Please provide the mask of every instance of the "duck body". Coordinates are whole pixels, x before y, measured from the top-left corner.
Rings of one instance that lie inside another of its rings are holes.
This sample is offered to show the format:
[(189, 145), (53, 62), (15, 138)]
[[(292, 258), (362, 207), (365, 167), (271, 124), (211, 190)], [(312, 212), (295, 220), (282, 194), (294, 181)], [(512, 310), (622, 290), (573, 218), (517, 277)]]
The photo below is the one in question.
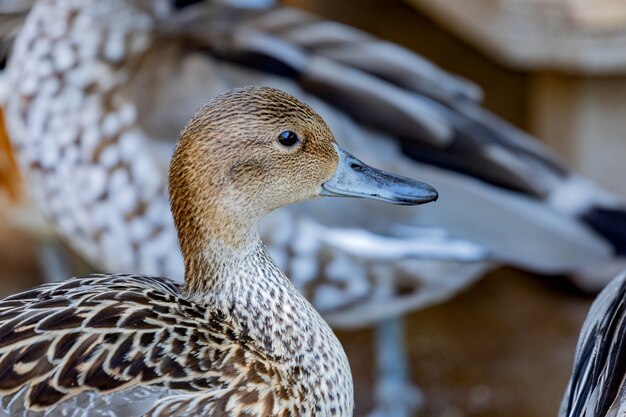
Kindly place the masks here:
[[(9, 416), (47, 415), (52, 405), (55, 415), (92, 416), (102, 412), (109, 416), (158, 416), (191, 415), (214, 416), (335, 416), (352, 416), (352, 385), (349, 366), (340, 344), (326, 323), (291, 285), (268, 294), (269, 288), (289, 281), (282, 275), (268, 276), (266, 286), (258, 286), (259, 276), (252, 275), (254, 282), (243, 280), (231, 294), (238, 294), (233, 300), (223, 296), (207, 297), (207, 304), (190, 301), (179, 284), (163, 278), (117, 274), (80, 277), (56, 284), (49, 284), (5, 299), (0, 302), (0, 319), (2, 326), (0, 362), (3, 366), (2, 403)], [(258, 297), (268, 300), (262, 305), (243, 303)], [(250, 265), (250, 273), (259, 273), (258, 265)], [(320, 355), (320, 344), (331, 350)], [(237, 279), (249, 276), (244, 272)]]

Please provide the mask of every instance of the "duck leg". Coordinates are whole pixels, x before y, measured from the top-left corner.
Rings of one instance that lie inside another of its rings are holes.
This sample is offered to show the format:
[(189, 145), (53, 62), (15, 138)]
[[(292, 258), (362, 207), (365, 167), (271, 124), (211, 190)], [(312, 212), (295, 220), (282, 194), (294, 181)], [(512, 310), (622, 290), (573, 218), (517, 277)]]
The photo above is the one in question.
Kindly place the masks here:
[(375, 408), (367, 417), (413, 417), (417, 415), (423, 406), (423, 396), (420, 389), (410, 383), (410, 368), (405, 346), (404, 317), (399, 317), (386, 320), (377, 325), (375, 333), (377, 362), (377, 377), (375, 390), (376, 400)]

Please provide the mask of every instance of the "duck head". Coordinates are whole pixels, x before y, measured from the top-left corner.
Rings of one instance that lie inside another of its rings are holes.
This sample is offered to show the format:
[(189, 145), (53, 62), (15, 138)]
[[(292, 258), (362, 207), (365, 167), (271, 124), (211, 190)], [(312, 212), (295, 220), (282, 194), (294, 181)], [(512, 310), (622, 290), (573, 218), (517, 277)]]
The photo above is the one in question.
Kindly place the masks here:
[(415, 205), (437, 200), (437, 193), (434, 188), (424, 183), (381, 171), (368, 166), (340, 148), (322, 118), (312, 109), (295, 98), (279, 90), (265, 87), (247, 87), (228, 91), (212, 99), (196, 113), (184, 129), (172, 158), (169, 176), (171, 206), (185, 259), (207, 238), (227, 246), (242, 247), (250, 237), (248, 233), (255, 230), (255, 224), (267, 213), (282, 206), (323, 196), (354, 197), (374, 199), (394, 204)]

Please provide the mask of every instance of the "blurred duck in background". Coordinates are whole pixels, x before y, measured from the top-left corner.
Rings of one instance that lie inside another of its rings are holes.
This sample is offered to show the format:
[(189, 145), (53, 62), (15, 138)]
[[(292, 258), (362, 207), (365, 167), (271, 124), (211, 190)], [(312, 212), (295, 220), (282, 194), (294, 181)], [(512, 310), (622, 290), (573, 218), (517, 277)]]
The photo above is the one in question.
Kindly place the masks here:
[(560, 417), (617, 417), (626, 415), (626, 273), (622, 273), (605, 287), (594, 302), (583, 325), (577, 346), (572, 376), (561, 406)]
[(445, 72), (407, 50), (354, 29), (291, 8), (243, 9), (211, 1), (141, 0), (80, 1), (48, 0), (37, 3), (17, 40), (9, 64), (9, 81), (16, 91), (8, 97), (7, 118), (10, 135), (33, 198), (70, 246), (99, 267), (111, 271), (129, 271), (183, 278), (183, 266), (167, 201), (165, 173), (176, 136), (201, 102), (228, 88), (251, 84), (275, 86), (304, 100), (323, 116), (347, 149), (358, 152), (367, 162), (409, 177), (421, 177), (441, 191), (437, 210), (410, 211), (376, 204), (357, 204), (347, 199), (331, 205), (316, 201), (276, 213), (265, 224), (264, 237), (275, 259), (333, 326), (356, 327), (385, 321), (378, 333), (381, 381), (376, 415), (405, 416), (415, 404), (415, 390), (400, 387), (407, 379), (401, 344), (401, 325), (392, 317), (445, 300), (480, 277), (492, 264), (476, 261), (491, 260), (547, 274), (571, 274), (585, 288), (601, 288), (621, 261), (618, 256), (626, 252), (626, 214), (620, 200), (566, 168), (541, 143), (479, 107), (481, 93), (478, 87)]
[(67, 250), (58, 244), (58, 236), (48, 222), (42, 217), (41, 213), (28, 198), (24, 188), (23, 179), (16, 162), (14, 152), (8, 137), (4, 111), (8, 97), (14, 91), (8, 81), (5, 70), (6, 63), (13, 41), (21, 28), (25, 16), (33, 5), (34, 0), (5, 0), (0, 3), (0, 214), (9, 225), (34, 238), (40, 243), (37, 254), (42, 265), (46, 265), (44, 272), (46, 279), (50, 280), (67, 272), (67, 265), (69, 261)]

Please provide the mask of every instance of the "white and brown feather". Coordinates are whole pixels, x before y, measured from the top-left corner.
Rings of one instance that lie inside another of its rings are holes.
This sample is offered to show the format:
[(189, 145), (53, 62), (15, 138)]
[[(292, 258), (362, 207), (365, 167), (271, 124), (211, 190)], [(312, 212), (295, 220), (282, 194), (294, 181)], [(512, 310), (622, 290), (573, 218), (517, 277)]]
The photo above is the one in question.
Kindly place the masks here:
[[(23, 400), (13, 405), (37, 412), (53, 406), (58, 413), (66, 400), (91, 391), (101, 396), (146, 386), (151, 397), (168, 396), (152, 408), (148, 415), (159, 416), (183, 415), (258, 416), (308, 415), (311, 407), (304, 400), (304, 387), (298, 383), (298, 369), (280, 365), (286, 360), (267, 354), (245, 331), (233, 325), (228, 313), (191, 302), (181, 295), (180, 285), (162, 278), (122, 274), (81, 276), (59, 284), (49, 284), (6, 298), (0, 302), (0, 394), (7, 405), (16, 394)], [(76, 403), (66, 402), (68, 407), (75, 408)]]
[[(163, 169), (148, 149), (146, 136), (137, 125), (138, 109), (124, 94), (136, 63), (148, 45), (151, 21), (140, 13), (128, 14), (120, 2), (95, 2), (91, 8), (72, 1), (42, 1), (36, 5), (15, 46), (13, 65), (9, 72), (15, 84), (15, 95), (8, 106), (8, 122), (22, 167), (27, 167), (26, 174), (39, 205), (64, 236), (72, 236), (71, 242), (90, 259), (98, 259), (110, 270), (130, 270), (182, 279), (182, 260), (177, 253), (177, 243), (168, 209)], [(96, 22), (105, 15), (116, 20), (114, 25), (103, 25)], [(130, 25), (134, 29), (131, 34), (126, 30)], [(78, 189), (82, 190), (80, 196), (73, 192)]]

